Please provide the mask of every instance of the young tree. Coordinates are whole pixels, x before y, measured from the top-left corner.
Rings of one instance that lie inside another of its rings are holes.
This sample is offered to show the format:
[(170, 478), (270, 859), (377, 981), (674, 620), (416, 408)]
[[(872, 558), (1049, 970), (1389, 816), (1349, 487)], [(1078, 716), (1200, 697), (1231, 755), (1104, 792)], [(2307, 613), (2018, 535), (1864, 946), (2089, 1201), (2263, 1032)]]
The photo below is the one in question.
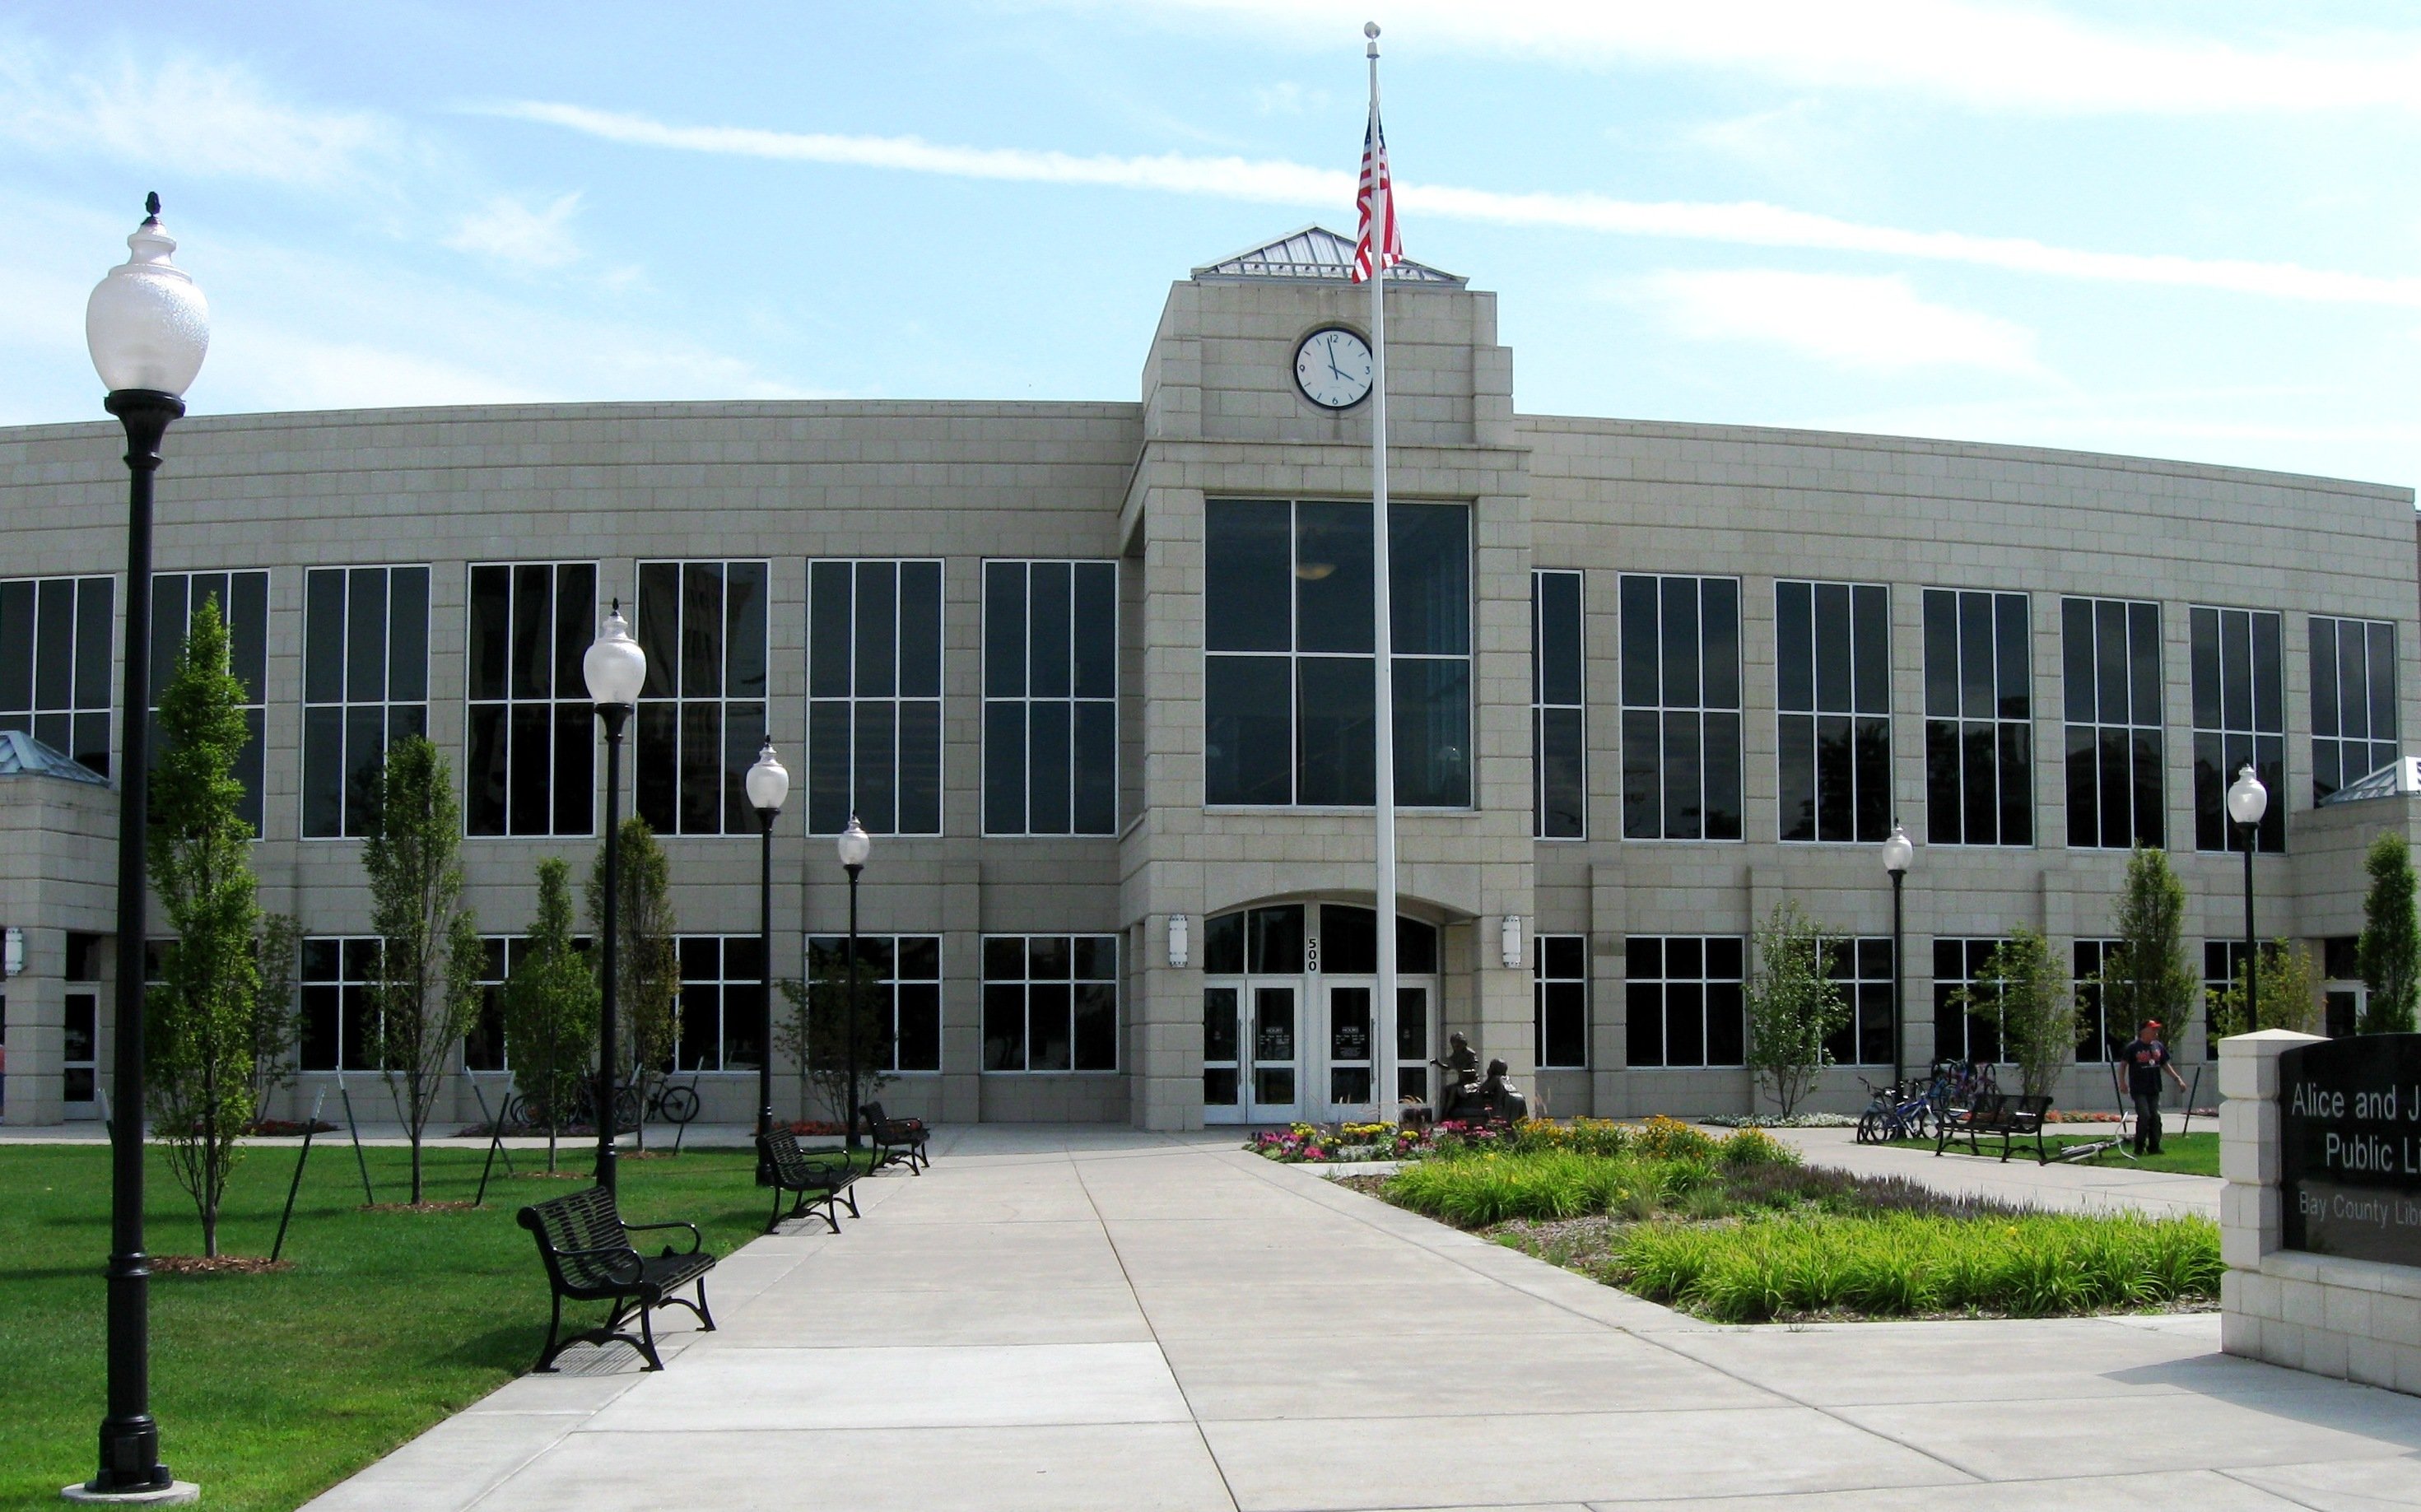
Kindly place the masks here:
[(2052, 1094), (2061, 1071), (2076, 1058), (2078, 1032), (2067, 973), (2060, 971), (2046, 939), (2037, 932), (2020, 926), (1995, 946), (1982, 968), (1983, 990), (1961, 989), (1953, 998), (1965, 1012), (1998, 1013), (2005, 1048), (2020, 1069), (2023, 1093), (2033, 1097)]
[(2404, 1033), (2415, 1029), (2416, 999), (2421, 999), (2421, 915), (2416, 915), (2416, 879), (2407, 841), (2400, 834), (2383, 833), (2370, 845), (2366, 863), (2371, 884), (2365, 904), (2365, 925), (2358, 942), (2358, 968), (2368, 990), (2356, 1031), (2362, 1034)]
[(293, 1080), (293, 1054), (300, 1025), (295, 990), (302, 927), (299, 919), (289, 914), (265, 914), (256, 950), (259, 983), (251, 1021), (253, 1099), (256, 1119), (268, 1105), (273, 1093)]
[(374, 992), (381, 1067), (405, 1122), (411, 1147), (411, 1203), (424, 1201), (423, 1137), (448, 1063), (478, 1013), (485, 951), (474, 917), (461, 903), (463, 880), (460, 858), (461, 818), (447, 765), (433, 744), (418, 736), (392, 743), (372, 784), (372, 820), (363, 857), (371, 891), (373, 931), (382, 939)]
[(2320, 975), (2309, 953), (2293, 941), (2282, 938), (2264, 944), (2258, 951), (2257, 1004), (2258, 1022), (2247, 1012), (2246, 974), (2241, 963), (2232, 986), (2214, 995), (2211, 1017), (2215, 1037), (2272, 1028), (2312, 1034), (2320, 1015)]
[(1830, 1060), (1825, 1042), (1850, 1021), (1851, 1010), (1841, 988), (1827, 973), (1831, 945), (1793, 900), (1778, 904), (1755, 936), (1756, 961), (1744, 992), (1748, 1032), (1747, 1060), (1757, 1083), (1771, 1088), (1787, 1118), (1812, 1088), (1818, 1076)]
[(254, 939), (259, 912), (250, 860), (251, 830), (239, 812), (243, 791), (232, 770), (247, 740), (242, 683), (230, 672), (226, 631), (214, 598), (193, 615), (184, 645), (161, 696), (159, 760), (151, 780), (148, 873), (172, 930), (160, 979), (147, 993), (147, 1085), (171, 1168), (198, 1207), (206, 1255), (218, 1255), (217, 1223), (226, 1180), (255, 1113), (253, 1022), (261, 989)]
[(2185, 889), (2162, 849), (2138, 846), (2131, 852), (2123, 890), (2115, 907), (2112, 925), (2119, 944), (2106, 959), (2098, 978), (2103, 1023), (2117, 1032), (2117, 1042), (2099, 1047), (2104, 1055), (2113, 1054), (2146, 1020), (2159, 1020), (2180, 1040), (2201, 986), (2184, 944)]
[[(682, 985), (674, 933), (679, 926), (670, 899), (669, 863), (650, 826), (635, 815), (621, 821), (617, 851), (619, 898), (615, 912), (617, 927), (617, 1030), (626, 1066), (614, 1068), (617, 1084), (627, 1068), (642, 1094), (642, 1107), (650, 1080), (661, 1078), (670, 1067), (676, 1045), (678, 1003)], [(603, 852), (601, 845), (586, 892), (591, 926), (601, 934), (606, 912)], [(644, 1117), (638, 1142), (644, 1146)]]
[(600, 1009), (600, 987), (589, 963), (575, 946), (568, 864), (552, 856), (538, 863), (539, 911), (526, 938), (528, 947), (503, 989), (505, 1033), (508, 1062), (523, 1098), (545, 1115), (549, 1133), (548, 1170), (555, 1170), (557, 1132), (565, 1111), (573, 1106), (595, 1051)]
[(849, 1078), (849, 1035), (853, 1028), (857, 1040), (858, 1083), (854, 1101), (861, 1104), (895, 1079), (878, 1068), (888, 1061), (889, 1017), (878, 1001), (869, 962), (861, 960), (857, 1015), (852, 1026), (848, 1011), (849, 983), (846, 946), (812, 946), (809, 955), (810, 982), (786, 979), (778, 985), (789, 1006), (775, 1029), (776, 1049), (794, 1062), (800, 1080), (802, 1111), (809, 1106), (809, 1090), (834, 1121), (845, 1124), (852, 1102)]

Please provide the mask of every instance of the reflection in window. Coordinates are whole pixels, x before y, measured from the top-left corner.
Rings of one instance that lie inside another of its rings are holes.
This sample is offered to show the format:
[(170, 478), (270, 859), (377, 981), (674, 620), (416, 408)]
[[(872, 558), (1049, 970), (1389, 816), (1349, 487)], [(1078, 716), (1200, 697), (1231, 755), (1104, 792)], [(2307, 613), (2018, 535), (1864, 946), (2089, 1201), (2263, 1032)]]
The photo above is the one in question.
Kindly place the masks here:
[(1534, 978), (1534, 1030), (1536, 1065), (1541, 1068), (1582, 1068), (1587, 1066), (1587, 1000), (1585, 935), (1539, 935)]
[[(871, 1017), (886, 1027), (882, 1052), (868, 1069), (899, 1072), (938, 1071), (941, 1068), (941, 943), (938, 935), (862, 935), (857, 936), (857, 990)], [(807, 961), (812, 1006), (820, 1014), (839, 1014), (839, 1003), (827, 1003), (822, 994), (845, 992), (849, 979), (849, 936), (817, 935), (808, 938)]]
[(807, 825), (810, 834), (838, 834), (854, 815), (868, 833), (929, 835), (941, 833), (942, 565), (936, 560), (817, 561), (808, 564), (808, 647)]
[(1742, 835), (1742, 776), (1739, 585), (1734, 579), (1624, 575), (1620, 580), (1624, 837), (1635, 839), (1741, 839)]
[(984, 1071), (1115, 1071), (1117, 1067), (1117, 937), (1114, 935), (987, 935), (982, 942)]
[[(1370, 507), (1341, 503), (1212, 500), (1208, 506), (1206, 611), (1206, 802), (1216, 804), (1363, 805), (1375, 802), (1375, 636)], [(1390, 506), (1392, 695), (1397, 802), (1407, 806), (1464, 807), (1470, 804), (1470, 618), (1469, 510), (1460, 505), (1398, 504)]]
[(680, 988), (674, 1055), (676, 1068), (683, 1071), (754, 1070), (764, 1062), (762, 937), (749, 934), (726, 936), (677, 936)]
[(1740, 937), (1633, 936), (1626, 943), (1627, 1064), (1633, 1068), (1739, 1067), (1745, 1064), (1745, 1025), (1742, 984), (1745, 943)]
[(1534, 834), (1539, 838), (1574, 839), (1585, 837), (1586, 786), (1583, 573), (1565, 570), (1534, 570), (1532, 610)]
[(1880, 841), (1888, 834), (1890, 818), (1889, 620), (1887, 589), (1881, 585), (1783, 581), (1776, 584), (1776, 719), (1780, 804), (1780, 839), (1787, 841)]
[(2241, 830), (2226, 816), (2226, 791), (2244, 765), (2252, 763), (2273, 800), (2257, 830), (2258, 850), (2280, 853), (2285, 848), (2284, 734), (2282, 661), (2282, 616), (2276, 613), (2195, 606), (2190, 611), (2195, 766), (2195, 845), (2199, 851), (2242, 850)]
[(637, 812), (660, 834), (757, 834), (759, 824), (745, 797), (743, 780), (766, 736), (768, 565), (760, 561), (654, 561), (639, 563), (636, 636), (647, 655), (647, 675), (637, 708), (635, 781)]
[(466, 833), (475, 835), (586, 835), (594, 834), (596, 722), (581, 664), (597, 632), (597, 569), (588, 563), (475, 564), (470, 569), (466, 644), (467, 736), (464, 774)]
[(206, 602), (216, 602), (227, 632), (231, 674), (242, 684), (242, 710), (247, 731), (247, 741), (236, 759), (233, 774), (243, 789), (239, 811), (257, 837), (262, 833), (263, 812), (268, 571), (251, 570), (231, 572), (171, 573), (154, 575), (151, 635), (149, 758), (154, 769), (166, 749), (157, 722), (161, 697), (184, 649), (192, 616)]
[(2072, 993), (2078, 1029), (2076, 1058), (2079, 1063), (2104, 1063), (2116, 1059), (2119, 1051), (2134, 1037), (2136, 1026), (2114, 1021), (2102, 992), (2101, 972), (2119, 969), (2123, 942), (2113, 939), (2078, 939), (2072, 944)]
[(1834, 939), (1826, 943), (1828, 977), (1839, 986), (1845, 1005), (1851, 1011), (1849, 1021), (1826, 1041), (1826, 1052), (1835, 1065), (1887, 1065), (1891, 1063), (1894, 1010), (1892, 959), (1893, 942), (1889, 937)]
[(1113, 834), (1117, 828), (1117, 566), (1111, 561), (990, 561), (984, 575), (984, 828), (987, 834)]
[[(1935, 1058), (1978, 1063), (1996, 1063), (2005, 1059), (1997, 981), (1986, 975), (1989, 959), (2003, 942), (1997, 939), (1937, 939), (1934, 943)], [(1973, 1001), (1964, 1006), (1955, 999), (1961, 989), (1969, 990)]]
[(1924, 594), (1927, 789), (1927, 839), (1935, 845), (2028, 846), (2033, 844), (2033, 801), (2030, 615), (2025, 594), (1929, 588)]
[(2163, 847), (2165, 843), (2163, 754), (2159, 605), (2153, 602), (2070, 598), (2062, 601), (2069, 845), (2078, 848)]
[(113, 748), (111, 687), (114, 580), (106, 576), (0, 580), (0, 729), (23, 732), (99, 774), (110, 774)]
[(2394, 762), (2398, 756), (2396, 679), (2396, 626), (2391, 622), (2314, 616), (2309, 620), (2315, 802)]
[(427, 733), (430, 570), (425, 567), (313, 569), (305, 576), (302, 814), (305, 837), (357, 837), (367, 834), (374, 786), (389, 744)]

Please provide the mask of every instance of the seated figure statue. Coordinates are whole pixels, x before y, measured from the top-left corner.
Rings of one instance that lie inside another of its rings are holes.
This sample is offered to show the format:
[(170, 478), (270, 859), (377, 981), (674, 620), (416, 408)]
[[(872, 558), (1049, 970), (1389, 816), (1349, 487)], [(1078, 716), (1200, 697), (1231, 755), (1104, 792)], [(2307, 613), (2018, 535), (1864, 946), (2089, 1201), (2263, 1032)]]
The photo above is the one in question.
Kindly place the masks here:
[[(1508, 1079), (1507, 1063), (1500, 1058), (1490, 1060), (1484, 1080), (1463, 1081), (1445, 1092), (1440, 1120), (1479, 1123), (1517, 1121), (1528, 1116), (1528, 1102)], [(1460, 1048), (1468, 1052), (1466, 1043)]]

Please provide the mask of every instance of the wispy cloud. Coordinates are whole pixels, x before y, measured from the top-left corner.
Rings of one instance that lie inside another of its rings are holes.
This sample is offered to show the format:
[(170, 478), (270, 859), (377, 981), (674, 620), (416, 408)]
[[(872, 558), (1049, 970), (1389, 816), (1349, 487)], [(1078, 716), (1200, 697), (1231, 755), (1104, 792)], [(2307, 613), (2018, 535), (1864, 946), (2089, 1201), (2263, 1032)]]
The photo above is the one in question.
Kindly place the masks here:
[(569, 224), (583, 196), (576, 191), (559, 196), (540, 208), (508, 194), (492, 196), (477, 209), (461, 218), (444, 244), (525, 270), (559, 269), (579, 259), (582, 251), (569, 233)]
[(1661, 272), (1621, 286), (1617, 294), (1653, 309), (1677, 334), (1692, 339), (1747, 341), (1779, 346), (1836, 366), (1872, 372), (1898, 373), (1961, 367), (2043, 377), (2033, 331), (2001, 318), (1927, 301), (1899, 275), (1869, 277), (1747, 269)]
[[(2082, 280), (2222, 290), (2278, 299), (2421, 308), (2421, 278), (2391, 278), (2284, 263), (2077, 249), (2027, 239), (1873, 226), (1761, 203), (1643, 202), (1583, 193), (1513, 193), (1404, 181), (1398, 191), (1407, 211), (1504, 226), (1552, 227), (1742, 245), (1799, 248), (1966, 264)], [(640, 116), (557, 102), (520, 101), (488, 108), (491, 113), (552, 125), (622, 144), (704, 153), (978, 179), (1134, 189), (1351, 212), (1354, 185), (1351, 174), (1284, 162), (1234, 157), (1079, 155), (1047, 150), (956, 147), (905, 137), (788, 132), (756, 128), (675, 125)]]
[[(1973, 109), (2069, 114), (2228, 114), (2380, 108), (2409, 114), (2421, 105), (2421, 35), (2333, 26), (2305, 13), (2291, 17), (2293, 41), (2236, 44), (2146, 25), (2109, 24), (2110, 7), (2091, 20), (2040, 5), (1976, 4), (1962, 0), (1696, 0), (1682, 4), (1631, 0), (1392, 0), (1383, 9), (1392, 47), (1430, 53), (1464, 48), (1588, 67), (1646, 64), (1747, 71), (1802, 86), (1892, 91)], [(1120, 16), (1152, 15), (1231, 32), (1242, 25), (1302, 41), (1351, 48), (1370, 0), (1117, 0)], [(1107, 9), (1101, 0), (1066, 0), (1078, 9)]]

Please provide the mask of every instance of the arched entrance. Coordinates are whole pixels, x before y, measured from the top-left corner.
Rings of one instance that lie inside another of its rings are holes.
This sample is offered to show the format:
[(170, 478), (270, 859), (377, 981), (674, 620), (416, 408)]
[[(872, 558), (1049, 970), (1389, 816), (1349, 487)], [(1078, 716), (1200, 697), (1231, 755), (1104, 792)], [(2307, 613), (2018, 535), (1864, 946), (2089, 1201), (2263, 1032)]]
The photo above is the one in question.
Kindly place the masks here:
[(1398, 917), (1398, 1000), (1391, 1014), (1377, 1000), (1377, 921), (1373, 909), (1344, 904), (1298, 902), (1252, 907), (1208, 918), (1203, 928), (1203, 1117), (1208, 1124), (1388, 1118), (1403, 1096), (1428, 1101), (1442, 990), (1439, 927), (1399, 913)]

